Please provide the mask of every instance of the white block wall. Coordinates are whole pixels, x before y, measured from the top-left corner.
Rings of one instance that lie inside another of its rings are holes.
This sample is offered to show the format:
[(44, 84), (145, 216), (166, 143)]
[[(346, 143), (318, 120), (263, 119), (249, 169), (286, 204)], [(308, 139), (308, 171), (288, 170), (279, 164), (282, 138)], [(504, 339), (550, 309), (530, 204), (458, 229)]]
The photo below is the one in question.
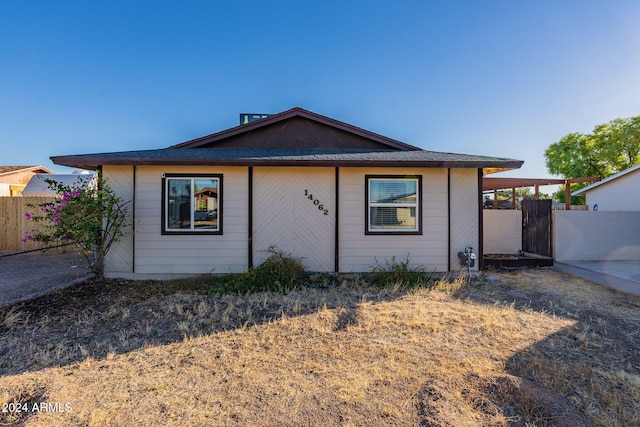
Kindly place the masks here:
[(570, 261), (617, 261), (640, 260), (640, 212), (572, 211), (553, 211), (554, 259), (559, 262)]
[(522, 211), (518, 210), (493, 210), (485, 209), (483, 213), (483, 244), (484, 254), (516, 254), (522, 250)]

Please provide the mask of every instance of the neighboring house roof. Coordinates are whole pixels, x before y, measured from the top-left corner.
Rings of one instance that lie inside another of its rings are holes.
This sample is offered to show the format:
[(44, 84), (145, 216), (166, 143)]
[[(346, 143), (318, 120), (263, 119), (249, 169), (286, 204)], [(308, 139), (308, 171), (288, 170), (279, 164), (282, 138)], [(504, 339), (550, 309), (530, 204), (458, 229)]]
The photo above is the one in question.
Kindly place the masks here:
[(584, 195), (589, 191), (593, 189), (609, 183), (628, 174), (640, 169), (640, 164), (637, 165), (613, 175), (607, 178), (595, 183), (576, 191), (571, 193), (572, 196)]
[(375, 202), (378, 203), (397, 203), (403, 201), (405, 198), (404, 202), (409, 201), (414, 201), (415, 203), (416, 198), (416, 194), (417, 193), (413, 192), (411, 193), (407, 193), (396, 196), (392, 196), (385, 199), (380, 199)]
[(52, 157), (53, 163), (87, 169), (95, 169), (101, 165), (221, 165), (254, 166), (266, 165), (277, 166), (382, 166), (482, 168), (489, 173), (521, 167), (523, 161), (503, 158), (427, 151), (300, 108), (295, 108), (260, 120), (162, 149), (129, 151)]
[(49, 169), (42, 166), (0, 166), (0, 176), (5, 175), (21, 172), (26, 172), (43, 173), (52, 174), (56, 173)]
[(216, 188), (210, 187), (206, 187), (195, 193), (196, 196), (202, 195), (209, 196), (213, 194), (213, 195), (217, 195), (218, 193), (218, 189)]

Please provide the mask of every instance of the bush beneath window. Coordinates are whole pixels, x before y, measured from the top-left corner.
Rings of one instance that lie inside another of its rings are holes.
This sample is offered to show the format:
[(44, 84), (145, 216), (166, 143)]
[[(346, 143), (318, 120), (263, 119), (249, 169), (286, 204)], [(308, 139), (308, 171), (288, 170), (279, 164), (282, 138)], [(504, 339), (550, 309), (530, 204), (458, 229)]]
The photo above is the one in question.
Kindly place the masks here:
[(425, 287), (430, 288), (434, 286), (436, 281), (427, 275), (425, 268), (421, 266), (415, 267), (410, 267), (410, 256), (409, 255), (402, 261), (397, 261), (395, 256), (390, 260), (385, 259), (385, 265), (382, 265), (376, 258), (376, 264), (372, 269), (370, 274), (368, 275), (367, 280), (371, 285), (378, 287), (388, 287), (390, 286), (403, 289), (409, 289), (419, 287)]
[[(285, 254), (276, 248), (272, 247), (268, 249), (269, 257), (257, 267), (251, 269), (244, 273), (226, 275), (212, 278), (207, 290), (211, 294), (226, 294), (241, 295), (257, 292), (268, 292), (287, 293), (305, 286), (324, 288), (337, 285), (337, 281), (335, 276), (328, 274), (306, 272), (299, 260)], [(376, 259), (376, 265), (372, 268), (371, 273), (363, 275), (366, 282), (375, 287), (381, 288), (390, 287), (396, 289), (433, 288), (438, 281), (429, 276), (424, 267), (410, 267), (410, 257), (408, 256), (400, 262), (393, 256), (390, 261), (385, 259), (385, 266)]]
[(300, 261), (284, 254), (278, 249), (272, 247), (267, 250), (270, 254), (268, 258), (257, 267), (240, 274), (231, 274), (214, 278), (208, 288), (209, 293), (214, 294), (243, 294), (255, 292), (272, 292), (287, 293), (304, 285), (303, 274), (305, 270)]

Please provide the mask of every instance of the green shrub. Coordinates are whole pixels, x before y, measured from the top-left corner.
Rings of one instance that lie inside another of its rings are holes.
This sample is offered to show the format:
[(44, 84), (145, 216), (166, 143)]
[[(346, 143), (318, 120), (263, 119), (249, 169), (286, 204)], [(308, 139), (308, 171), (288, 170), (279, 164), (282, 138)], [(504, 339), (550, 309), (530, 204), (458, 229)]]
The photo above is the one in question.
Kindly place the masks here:
[(393, 286), (406, 289), (418, 287), (432, 287), (434, 283), (432, 279), (428, 277), (424, 267), (420, 266), (416, 267), (410, 267), (410, 256), (408, 255), (403, 261), (397, 261), (394, 255), (390, 261), (385, 258), (385, 265), (381, 265), (376, 258), (376, 266), (372, 267), (371, 273), (368, 276), (368, 280), (371, 285), (379, 287), (384, 287)]
[(249, 269), (246, 273), (232, 274), (214, 278), (208, 289), (209, 292), (215, 294), (244, 294), (254, 292), (275, 292), (286, 293), (299, 287), (303, 284), (302, 275), (304, 268), (300, 261), (289, 256), (284, 255), (283, 252), (273, 247), (267, 249), (270, 254), (268, 258), (256, 268)]

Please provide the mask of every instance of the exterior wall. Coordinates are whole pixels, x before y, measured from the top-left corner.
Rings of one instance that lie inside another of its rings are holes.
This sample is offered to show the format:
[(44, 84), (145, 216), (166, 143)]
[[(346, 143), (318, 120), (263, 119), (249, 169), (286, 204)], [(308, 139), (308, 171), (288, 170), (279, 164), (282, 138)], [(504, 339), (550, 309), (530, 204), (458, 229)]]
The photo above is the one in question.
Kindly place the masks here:
[[(168, 166), (137, 166), (136, 170), (135, 189), (135, 217), (134, 252), (135, 260), (130, 273), (111, 271), (106, 271), (107, 277), (157, 278), (164, 279), (199, 274), (241, 272), (248, 268), (248, 167)], [(162, 187), (162, 173), (200, 173), (223, 174), (222, 196), (223, 200), (223, 235), (161, 235)], [(119, 265), (115, 260), (112, 265)]]
[[(107, 258), (106, 277), (154, 278), (165, 279), (196, 274), (215, 274), (246, 271), (249, 262), (248, 221), (248, 167), (166, 166), (105, 166), (103, 170), (111, 185), (126, 201), (135, 194), (135, 204), (134, 235), (115, 245)], [(431, 272), (443, 272), (464, 268), (458, 263), (457, 253), (470, 245), (477, 254), (479, 244), (478, 203), (478, 169), (451, 169), (427, 168), (349, 168), (339, 168), (339, 272), (369, 272), (378, 263), (384, 266), (393, 257), (399, 262), (411, 257), (410, 267), (422, 267)], [(276, 168), (254, 167), (253, 172), (253, 261), (256, 266), (267, 254), (262, 251), (273, 244), (308, 263), (313, 258), (321, 261), (321, 267), (306, 266), (317, 271), (334, 271), (335, 256), (335, 168), (289, 167)], [(223, 235), (161, 235), (162, 173), (223, 174)], [(422, 235), (366, 235), (365, 175), (422, 175)], [(313, 201), (305, 197), (306, 189), (328, 209), (327, 217)], [(270, 228), (269, 217), (275, 221)]]
[(483, 244), (484, 254), (518, 254), (522, 249), (522, 211), (518, 210), (501, 210), (485, 209), (483, 212)]
[[(478, 255), (479, 241), (479, 231), (478, 216), (479, 208), (478, 169), (451, 169), (450, 176), (450, 191), (451, 225), (450, 262), (451, 260), (450, 271), (465, 269), (467, 267), (461, 265), (457, 256), (458, 252), (462, 252), (467, 247), (472, 247), (475, 254)], [(480, 263), (478, 258), (472, 270), (478, 270)]]
[(32, 170), (24, 171), (18, 171), (6, 174), (0, 177), (0, 182), (3, 183), (16, 184), (25, 185), (28, 183), (32, 176), (36, 174), (36, 171)]
[(0, 197), (19, 197), (26, 186), (30, 179), (35, 173), (32, 171), (22, 171), (0, 176)]
[[(431, 272), (447, 272), (448, 254), (447, 176), (447, 169), (394, 168), (340, 168), (339, 185), (339, 272), (370, 272), (377, 262), (384, 266), (394, 255), (397, 261), (402, 261), (409, 255), (412, 267), (422, 266)], [(422, 235), (365, 235), (366, 208), (365, 203), (365, 176), (374, 174), (387, 175), (422, 175)]]
[(133, 256), (134, 242), (133, 244), (135, 225), (133, 224), (134, 204), (133, 200), (134, 188), (134, 166), (123, 166), (109, 165), (103, 167), (103, 177), (107, 179), (107, 183), (124, 202), (128, 202), (126, 206), (128, 215), (127, 222), (130, 226), (123, 230), (129, 234), (113, 244), (105, 260), (105, 270), (109, 275), (133, 273)]
[(253, 174), (253, 264), (258, 265), (269, 256), (268, 248), (274, 246), (285, 253), (300, 259), (307, 271), (334, 272), (335, 265), (335, 167), (254, 167)]
[(640, 169), (629, 173), (586, 192), (586, 203), (591, 211), (594, 205), (598, 204), (598, 211), (640, 211)]
[(554, 259), (559, 262), (572, 261), (597, 261), (640, 260), (640, 212), (562, 211), (554, 211), (553, 218)]

